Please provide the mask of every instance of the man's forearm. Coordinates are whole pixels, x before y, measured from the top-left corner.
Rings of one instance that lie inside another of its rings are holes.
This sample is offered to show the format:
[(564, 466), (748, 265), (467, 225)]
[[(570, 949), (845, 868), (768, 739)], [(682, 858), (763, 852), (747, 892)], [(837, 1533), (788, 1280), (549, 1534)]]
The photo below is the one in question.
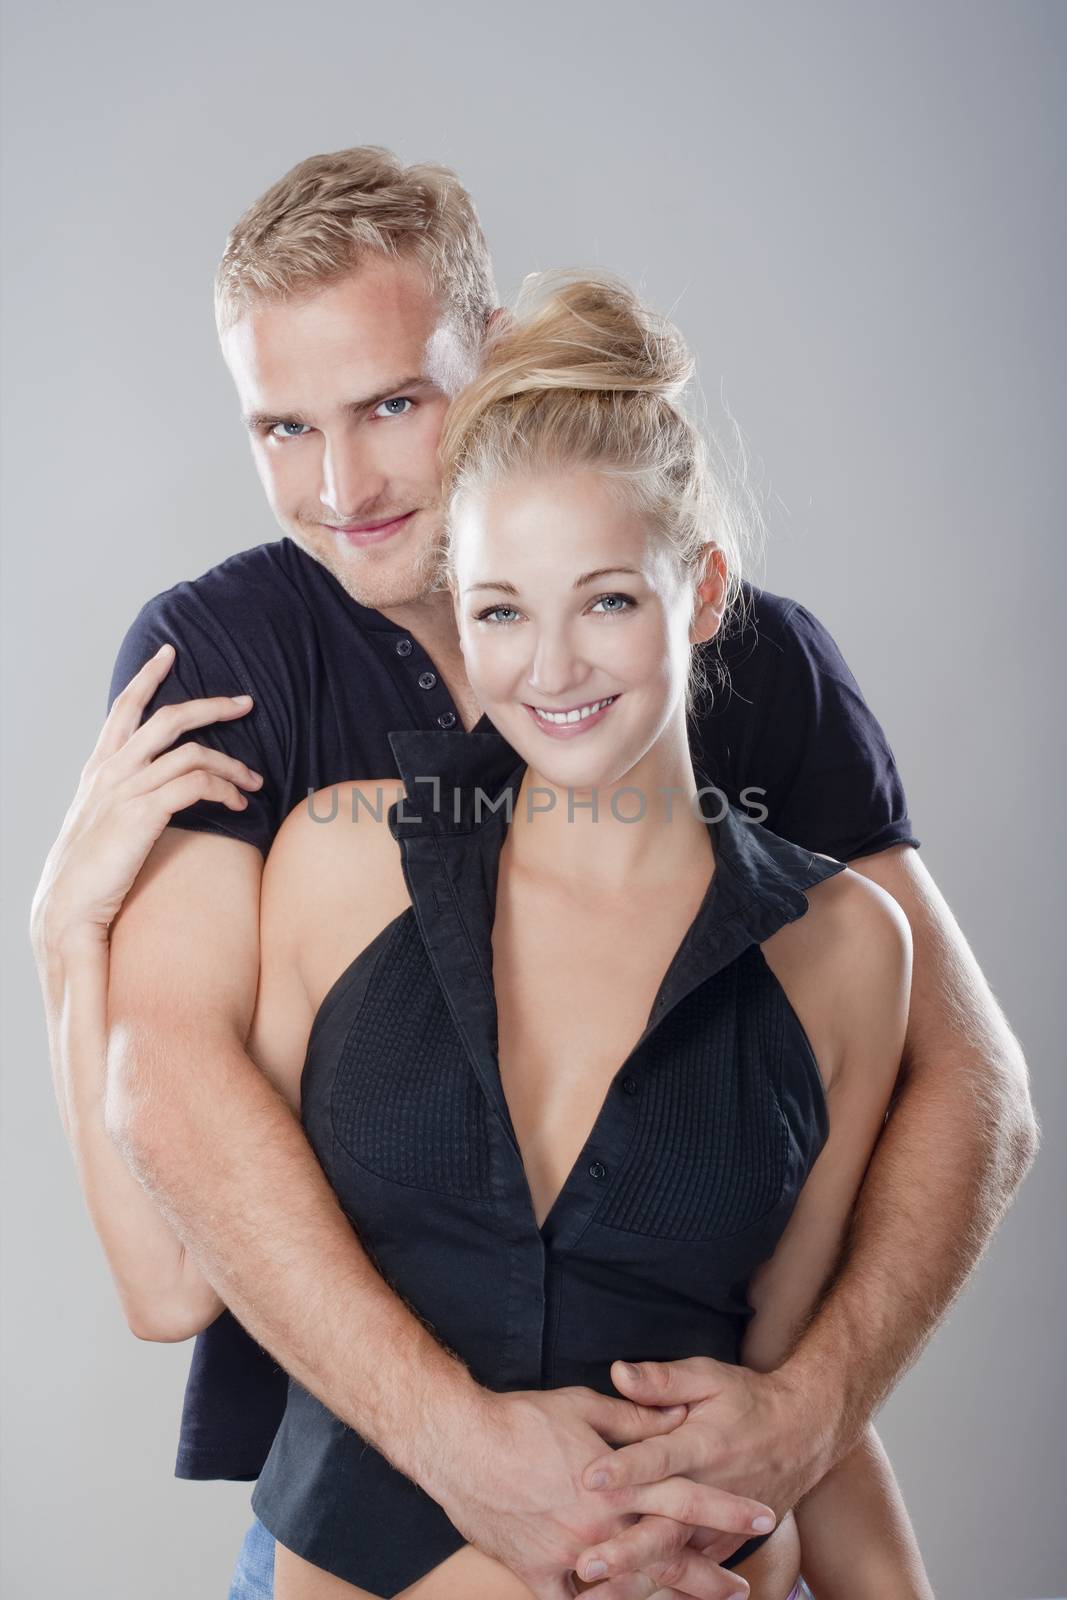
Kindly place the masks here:
[[(297, 1381), (428, 1492), (455, 1451), (460, 1425), (476, 1423), (486, 1396), (457, 1357), (443, 1348), (370, 1262), (290, 1109), (232, 1037), (206, 1037), (180, 1028), (161, 1036), (124, 1025), (111, 1031), (108, 1069), (122, 1086), (110, 1127), (126, 1156), (222, 1298), (245, 1328)], [(184, 1068), (207, 1049), (212, 1057), (210, 1075)], [(218, 1115), (219, 1103), (228, 1107), (224, 1129)]]
[[(1018, 1081), (1019, 1063), (977, 1062), (974, 1055), (945, 1052), (935, 1058), (910, 1062), (861, 1187), (839, 1267), (780, 1372), (813, 1402), (826, 1427), (825, 1471), (853, 1446), (875, 1411), (918, 1354), (976, 1264), (1033, 1158), (1032, 1134), (1013, 1115), (1010, 1092), (999, 1110), (990, 1106), (989, 1085)], [(975, 1094), (976, 1081), (986, 1086), (987, 1094)]]

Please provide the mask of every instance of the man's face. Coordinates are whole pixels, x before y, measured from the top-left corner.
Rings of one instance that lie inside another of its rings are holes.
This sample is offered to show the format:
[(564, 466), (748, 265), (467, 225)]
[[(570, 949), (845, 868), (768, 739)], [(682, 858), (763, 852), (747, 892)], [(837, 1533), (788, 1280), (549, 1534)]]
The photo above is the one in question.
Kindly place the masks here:
[(222, 337), (223, 353), (236, 385), (260, 478), (278, 523), (308, 554), (320, 561), (358, 602), (378, 610), (407, 604), (426, 595), (442, 521), (436, 448), (449, 397), (474, 375), (476, 357), (442, 314), (423, 271), (413, 262), (373, 258), (340, 281), (305, 296), (253, 307)]

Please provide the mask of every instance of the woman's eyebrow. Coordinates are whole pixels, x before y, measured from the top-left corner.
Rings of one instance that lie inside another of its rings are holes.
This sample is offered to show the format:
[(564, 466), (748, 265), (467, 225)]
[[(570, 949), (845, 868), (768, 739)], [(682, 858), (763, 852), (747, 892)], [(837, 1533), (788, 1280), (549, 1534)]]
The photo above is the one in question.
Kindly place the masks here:
[[(644, 574), (638, 569), (628, 566), (615, 566), (598, 568), (577, 578), (572, 587), (577, 590), (606, 576), (621, 574), (643, 578)], [(484, 580), (468, 587), (464, 592), (468, 593), (482, 589), (491, 589), (515, 596), (520, 592), (509, 582), (497, 580)]]

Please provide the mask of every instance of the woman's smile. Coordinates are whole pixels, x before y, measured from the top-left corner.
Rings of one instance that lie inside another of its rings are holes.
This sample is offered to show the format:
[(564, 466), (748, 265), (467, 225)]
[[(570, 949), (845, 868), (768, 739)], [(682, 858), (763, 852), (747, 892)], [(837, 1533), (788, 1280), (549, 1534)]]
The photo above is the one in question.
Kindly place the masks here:
[(570, 738), (582, 733), (592, 726), (603, 721), (607, 711), (620, 696), (614, 695), (600, 699), (587, 702), (568, 708), (552, 710), (525, 703), (526, 708), (542, 731), (554, 738)]

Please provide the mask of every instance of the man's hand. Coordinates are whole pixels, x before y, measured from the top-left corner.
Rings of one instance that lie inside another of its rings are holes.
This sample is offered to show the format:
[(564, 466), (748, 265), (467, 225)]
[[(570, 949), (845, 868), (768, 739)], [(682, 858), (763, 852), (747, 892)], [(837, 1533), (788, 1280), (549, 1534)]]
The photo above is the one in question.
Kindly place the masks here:
[(639, 1450), (663, 1448), (686, 1417), (686, 1405), (647, 1406), (614, 1399), (581, 1386), (542, 1391), (486, 1392), (483, 1412), (455, 1458), (462, 1464), (463, 1481), (432, 1491), (467, 1540), (506, 1565), (542, 1600), (562, 1600), (586, 1588), (571, 1575), (598, 1577), (579, 1557), (590, 1546), (629, 1532), (634, 1559), (615, 1571), (626, 1574), (604, 1589), (604, 1600), (682, 1600), (722, 1600), (745, 1593), (744, 1582), (689, 1543), (695, 1528), (725, 1530), (729, 1549), (774, 1525), (774, 1514), (766, 1504), (676, 1476), (607, 1498), (585, 1487), (586, 1465), (601, 1458), (605, 1442)]
[[(779, 1519), (820, 1479), (825, 1469), (820, 1422), (778, 1372), (761, 1373), (700, 1356), (669, 1362), (645, 1362), (634, 1368), (619, 1360), (612, 1366), (612, 1379), (623, 1394), (644, 1408), (686, 1404), (687, 1417), (668, 1432), (625, 1444), (622, 1449), (590, 1459), (581, 1476), (584, 1486), (601, 1496), (609, 1510), (671, 1511), (666, 1486), (688, 1480), (703, 1490), (714, 1484), (718, 1492), (753, 1493), (753, 1463), (759, 1463), (759, 1491)], [(725, 1559), (751, 1536), (771, 1529), (755, 1525), (756, 1514), (745, 1523), (692, 1515), (685, 1520), (706, 1524), (703, 1530), (692, 1535), (690, 1547), (717, 1561)], [(604, 1561), (608, 1574), (628, 1571), (641, 1562), (644, 1547), (639, 1526), (581, 1549), (578, 1569), (584, 1573), (592, 1560)], [(624, 1600), (624, 1591), (605, 1588), (603, 1600)]]

